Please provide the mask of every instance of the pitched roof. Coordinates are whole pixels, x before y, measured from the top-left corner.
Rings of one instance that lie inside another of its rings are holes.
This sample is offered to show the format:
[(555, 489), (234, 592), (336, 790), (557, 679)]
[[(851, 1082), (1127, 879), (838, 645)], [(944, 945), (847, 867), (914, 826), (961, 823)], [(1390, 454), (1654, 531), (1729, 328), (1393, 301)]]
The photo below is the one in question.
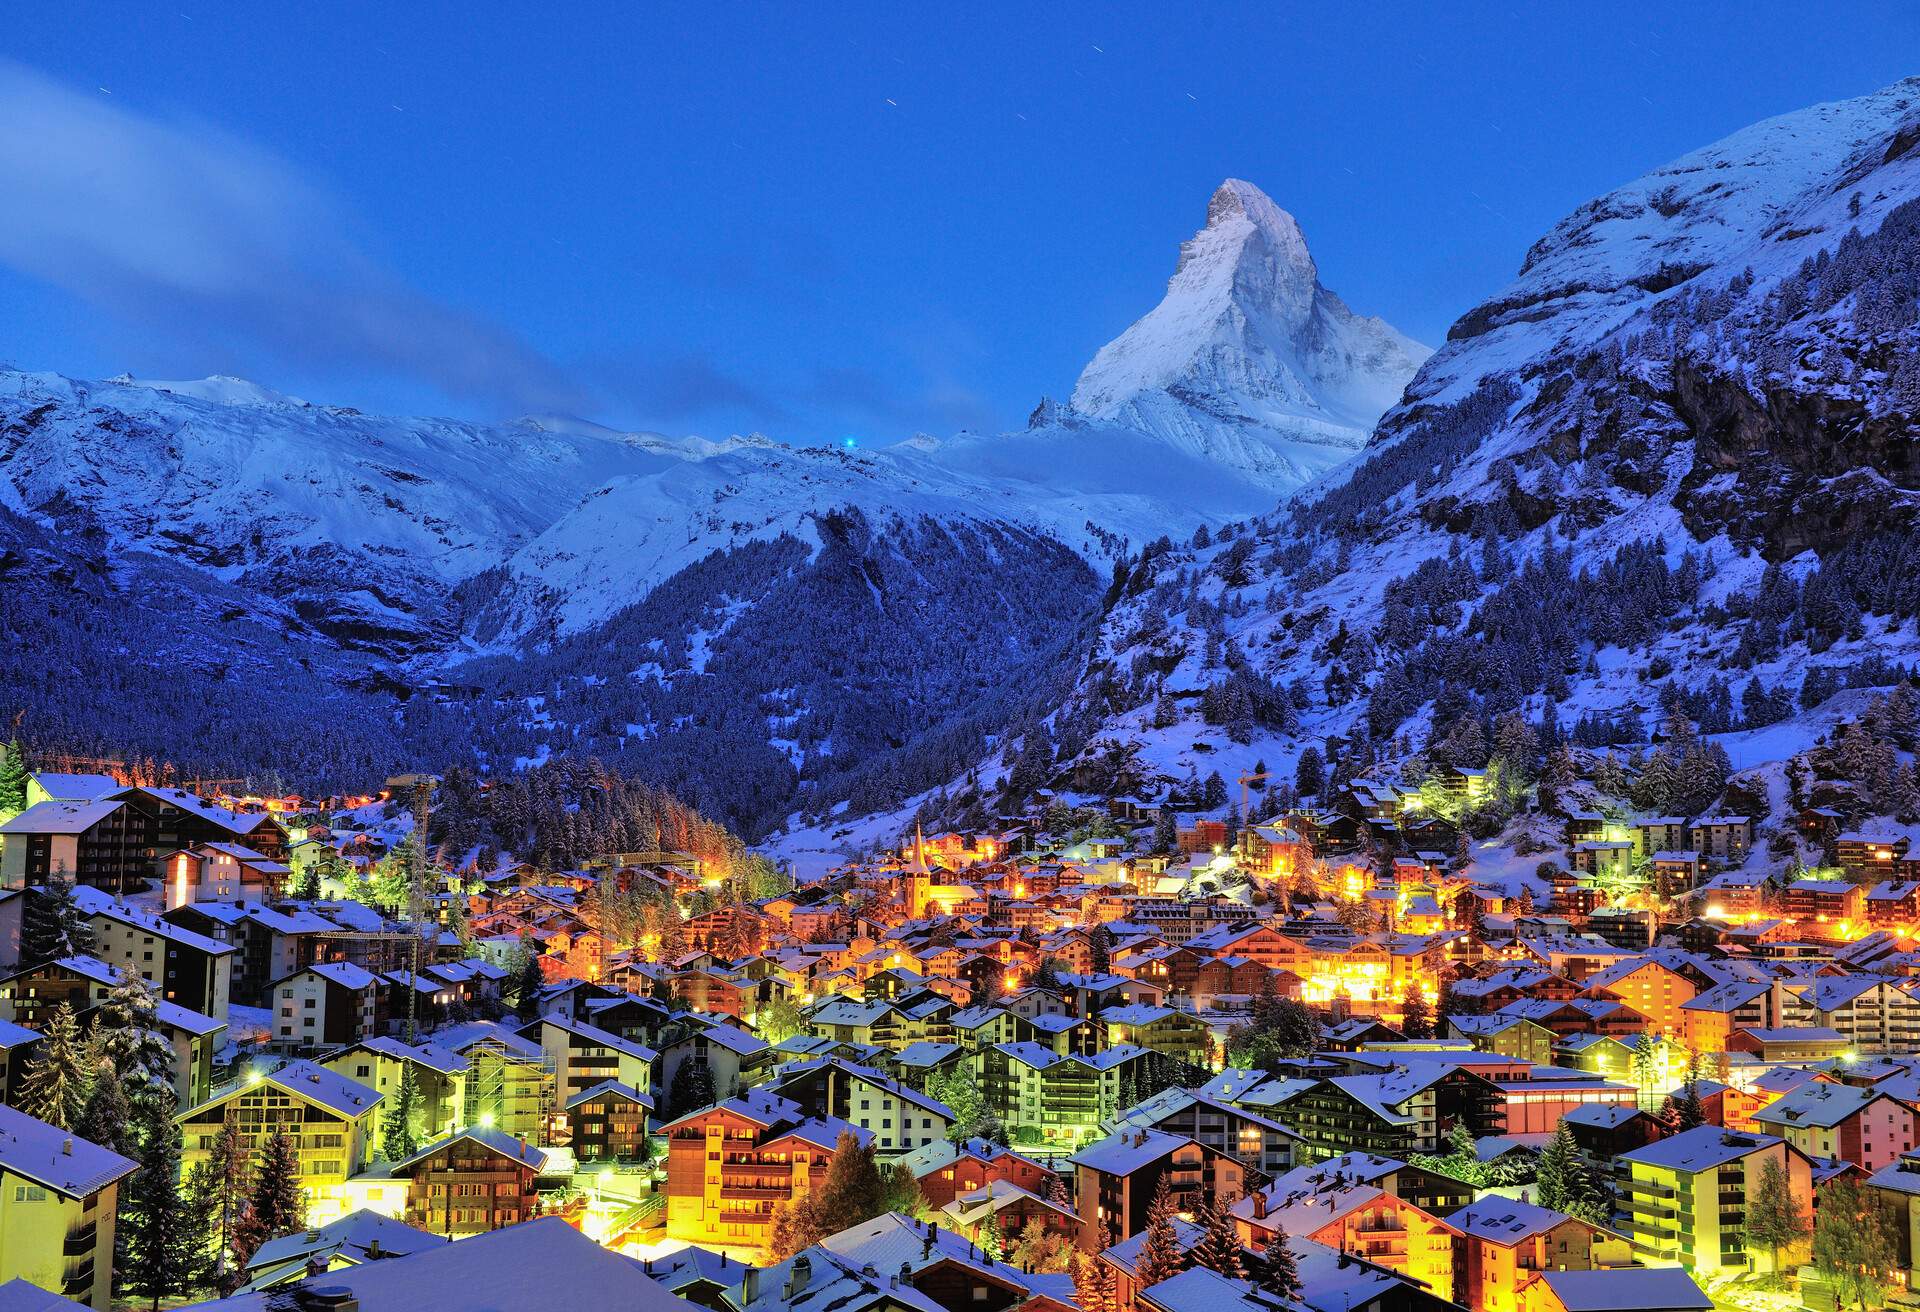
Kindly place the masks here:
[(73, 1135), (9, 1106), (0, 1105), (0, 1167), (73, 1198), (82, 1198), (132, 1173), (138, 1164), (105, 1147)]
[(29, 807), (0, 826), (0, 835), (61, 834), (80, 834), (121, 808), (123, 802), (96, 800), (83, 802), (47, 801)]
[(1734, 1133), (1711, 1124), (1681, 1132), (1621, 1155), (1619, 1160), (1695, 1173), (1741, 1159), (1761, 1149), (1780, 1144), (1782, 1140), (1771, 1135)]
[(549, 1154), (512, 1135), (490, 1127), (469, 1127), (458, 1131), (444, 1139), (421, 1148), (409, 1157), (393, 1165), (396, 1171), (404, 1169), (463, 1141), (471, 1141), (515, 1162), (532, 1168), (537, 1172), (545, 1168)]
[[(536, 1309), (554, 1306), (557, 1279), (564, 1273), (565, 1306), (572, 1312), (686, 1312), (686, 1305), (653, 1280), (639, 1262), (601, 1246), (558, 1217), (544, 1217), (395, 1259), (364, 1263), (328, 1273), (319, 1284), (349, 1291), (361, 1312), (417, 1312), (424, 1307), (439, 1312), (499, 1312), (503, 1309)], [(269, 1312), (286, 1302), (280, 1291), (252, 1291), (195, 1306), (195, 1312)]]
[(1470, 1204), (1442, 1218), (1449, 1224), (1473, 1237), (1508, 1246), (1550, 1230), (1572, 1219), (1565, 1214), (1528, 1202), (1500, 1197), (1490, 1197)]
[(1637, 1267), (1576, 1271), (1547, 1271), (1540, 1276), (1567, 1312), (1610, 1312), (1625, 1308), (1642, 1309), (1646, 1312), (1705, 1312), (1716, 1305), (1681, 1267)]

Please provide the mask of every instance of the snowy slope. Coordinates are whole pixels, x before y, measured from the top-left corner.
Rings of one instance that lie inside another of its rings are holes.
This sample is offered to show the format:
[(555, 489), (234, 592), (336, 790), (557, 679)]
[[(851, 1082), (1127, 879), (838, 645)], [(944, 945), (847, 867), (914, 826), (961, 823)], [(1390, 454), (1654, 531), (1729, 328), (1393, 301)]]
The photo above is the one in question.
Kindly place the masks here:
[(1529, 250), (1516, 281), (1461, 318), (1410, 390), (1409, 403), (1456, 400), (1488, 374), (1523, 371), (1539, 361), (1598, 341), (1677, 286), (1696, 278), (1724, 281), (1750, 267), (1764, 286), (1820, 249), (1832, 247), (1849, 226), (1873, 229), (1889, 209), (1916, 194), (1920, 173), (1920, 78), (1913, 77), (1858, 99), (1817, 105), (1757, 123), (1592, 200), (1561, 220)]
[[(1064, 766), (1096, 757), (1120, 740), (1159, 776), (1176, 782), (1263, 764), (1285, 779), (1307, 743), (1366, 767), (1428, 745), (1447, 761), (1464, 719), (1553, 715), (1561, 731), (1622, 716), (1635, 723), (1675, 697), (1749, 769), (1804, 747), (1835, 721), (1831, 689), (1872, 687), (1920, 659), (1920, 613), (1905, 556), (1920, 521), (1920, 472), (1911, 436), (1920, 429), (1920, 81), (1907, 81), (1853, 101), (1815, 107), (1749, 127), (1582, 205), (1534, 245), (1514, 283), (1462, 317), (1375, 429), (1367, 450), (1268, 514), (1140, 563), (1106, 616), (1076, 691), (1049, 721)], [(1186, 368), (1193, 316), (1169, 313), (1097, 367), (1101, 408)], [(940, 803), (949, 818), (1006, 805), (953, 780)], [(832, 849), (844, 821), (795, 833), (797, 848)], [(1553, 552), (1552, 583), (1521, 576)], [(1203, 264), (1192, 297), (1223, 282)]]
[(1086, 417), (1156, 435), (1171, 444), (1287, 491), (1321, 474), (1361, 446), (1379, 415), (1395, 402), (1428, 350), (1378, 319), (1356, 315), (1319, 281), (1318, 270), (1297, 222), (1251, 183), (1229, 179), (1210, 200), (1206, 226), (1184, 244), (1162, 302), (1097, 354), (1073, 389), (1072, 408)]
[(393, 419), (298, 402), (239, 380), (211, 379), (196, 384), (83, 383), (48, 374), (0, 373), (0, 501), (61, 531), (99, 533), (125, 551), (154, 553), (193, 564), (223, 583), (250, 587), (265, 603), (282, 602), (317, 632), (340, 642), (399, 651), (429, 640), (446, 587), (497, 562), (503, 550), (529, 539), (609, 478), (679, 463), (687, 454), (658, 438), (593, 435), (432, 419)]

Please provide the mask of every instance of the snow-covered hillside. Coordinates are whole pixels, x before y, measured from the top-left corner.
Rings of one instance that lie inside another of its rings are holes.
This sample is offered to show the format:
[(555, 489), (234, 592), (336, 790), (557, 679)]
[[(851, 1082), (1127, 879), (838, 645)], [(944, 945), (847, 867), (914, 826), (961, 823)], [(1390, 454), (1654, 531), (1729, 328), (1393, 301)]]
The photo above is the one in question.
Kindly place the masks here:
[(1394, 403), (1429, 351), (1377, 318), (1358, 316), (1319, 281), (1318, 270), (1297, 222), (1254, 185), (1230, 178), (1216, 190), (1209, 205), (1206, 226), (1185, 243), (1162, 303), (1100, 351), (1078, 379), (1071, 407), (1088, 418), (1145, 432), (1215, 463), (1261, 479), (1276, 491), (1290, 491), (1340, 463), (1363, 445), (1376, 419)]
[[(1770, 743), (1800, 751), (1836, 719), (1830, 701), (1890, 681), (1919, 658), (1920, 388), (1920, 80), (1851, 101), (1818, 106), (1748, 128), (1581, 206), (1532, 248), (1516, 282), (1462, 317), (1373, 433), (1367, 452), (1264, 516), (1137, 561), (1110, 608), (1075, 694), (1046, 724), (1059, 764), (1076, 766), (1126, 747), (1146, 769), (1176, 781), (1265, 765), (1285, 779), (1308, 744), (1354, 772), (1419, 751), (1436, 761), (1482, 765), (1499, 725), (1599, 742), (1630, 740), (1665, 706), (1726, 737), (1743, 767)], [(1006, 802), (956, 779), (937, 802), (949, 814)], [(991, 781), (1009, 762), (1001, 756), (976, 772)], [(829, 846), (831, 828), (803, 840)]]
[[(241, 379), (80, 382), (52, 375), (0, 371), (0, 569), (32, 572), (32, 615), (16, 626), (13, 659), (27, 662), (66, 631), (41, 616), (70, 599), (85, 639), (58, 682), (32, 681), (31, 713), (71, 738), (80, 705), (125, 702), (120, 663), (144, 661), (181, 676), (169, 714), (130, 734), (134, 705), (94, 731), (158, 752), (179, 751), (159, 721), (208, 726), (209, 750), (236, 771), (272, 750), (256, 730), (229, 742), (214, 725), (271, 723), (283, 698), (332, 703), (342, 726), (407, 706), (395, 751), (506, 763), (575, 751), (686, 774), (669, 781), (751, 831), (789, 802), (817, 810), (858, 794), (871, 806), (960, 763), (1007, 717), (1057, 695), (1062, 654), (1084, 647), (1101, 573), (1147, 542), (1264, 513), (1277, 495), (1343, 460), (1411, 373), (1420, 349), (1377, 321), (1354, 317), (1322, 286), (1295, 224), (1247, 183), (1228, 183), (1215, 198), (1208, 228), (1188, 245), (1166, 302), (1089, 368), (1083, 408), (1043, 403), (1018, 433), (925, 436), (870, 450), (791, 446), (762, 436), (672, 439), (549, 414), (498, 424), (374, 416), (301, 400)], [(237, 664), (251, 670), (285, 664), (292, 675), (255, 703), (220, 690)], [(162, 596), (189, 640), (156, 634), (128, 604)], [(346, 762), (343, 743), (313, 755)], [(730, 769), (736, 796), (717, 795)]]

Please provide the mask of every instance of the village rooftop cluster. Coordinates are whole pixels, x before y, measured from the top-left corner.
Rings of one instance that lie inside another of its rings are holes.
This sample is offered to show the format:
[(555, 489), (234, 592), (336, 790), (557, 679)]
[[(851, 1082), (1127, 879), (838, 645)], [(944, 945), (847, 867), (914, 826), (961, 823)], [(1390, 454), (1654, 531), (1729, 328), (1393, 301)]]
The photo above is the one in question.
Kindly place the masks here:
[[(1411, 777), (1247, 779), (1150, 797), (1049, 790), (987, 830), (923, 834), (799, 884), (766, 862), (666, 850), (608, 853), (573, 870), (420, 855), (405, 787), (325, 804), (30, 769), (17, 744), (0, 764), (0, 1278), (31, 1282), (0, 1287), (0, 1309), (210, 1299), (216, 1307), (463, 1308), (540, 1270), (569, 1305), (908, 1312), (1244, 1312), (1698, 1310), (1822, 1298), (1863, 1306), (1911, 1283), (1920, 1190), (1920, 851), (1847, 788), (1800, 778), (1786, 807), (1645, 815), (1620, 802), (1640, 764), (1566, 749), (1525, 799), (1499, 772), (1438, 766)], [(1497, 790), (1513, 805), (1496, 839), (1470, 832)]]

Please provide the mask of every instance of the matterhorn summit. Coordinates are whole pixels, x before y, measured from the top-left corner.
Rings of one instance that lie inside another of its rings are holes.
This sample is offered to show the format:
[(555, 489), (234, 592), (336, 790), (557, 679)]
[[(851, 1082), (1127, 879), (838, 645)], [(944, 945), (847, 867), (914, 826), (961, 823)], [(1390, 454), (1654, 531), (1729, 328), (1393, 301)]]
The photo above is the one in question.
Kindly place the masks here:
[(1298, 222), (1251, 183), (1229, 179), (1210, 198), (1206, 226), (1185, 243), (1165, 296), (1155, 308), (1100, 351), (1079, 378), (1070, 403), (1081, 416), (1143, 431), (1209, 460), (1235, 467), (1284, 492), (1313, 479), (1363, 447), (1375, 421), (1396, 401), (1430, 351), (1378, 318), (1357, 315), (1323, 284)]

